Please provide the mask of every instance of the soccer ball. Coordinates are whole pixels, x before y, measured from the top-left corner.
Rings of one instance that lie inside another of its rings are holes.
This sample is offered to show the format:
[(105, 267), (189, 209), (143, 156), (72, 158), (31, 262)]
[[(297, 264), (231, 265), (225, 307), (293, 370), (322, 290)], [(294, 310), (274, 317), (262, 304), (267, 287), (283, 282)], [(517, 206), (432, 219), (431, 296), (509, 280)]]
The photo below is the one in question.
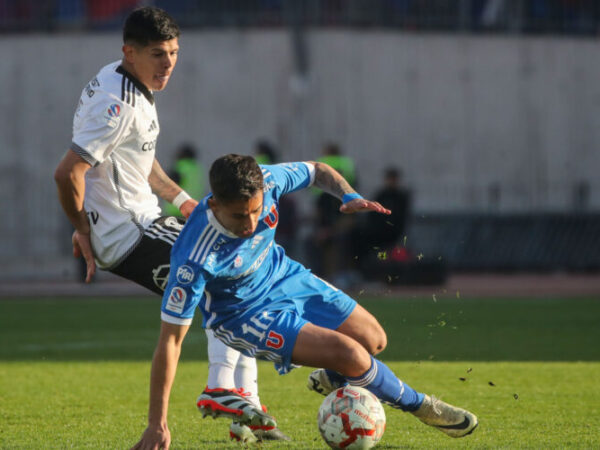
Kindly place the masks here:
[(336, 449), (369, 449), (376, 445), (382, 437), (385, 430), (386, 420), (384, 409), (375, 395), (363, 388), (348, 385), (332, 392), (325, 398), (320, 407), (318, 414), (318, 427), (323, 438), (330, 447)]

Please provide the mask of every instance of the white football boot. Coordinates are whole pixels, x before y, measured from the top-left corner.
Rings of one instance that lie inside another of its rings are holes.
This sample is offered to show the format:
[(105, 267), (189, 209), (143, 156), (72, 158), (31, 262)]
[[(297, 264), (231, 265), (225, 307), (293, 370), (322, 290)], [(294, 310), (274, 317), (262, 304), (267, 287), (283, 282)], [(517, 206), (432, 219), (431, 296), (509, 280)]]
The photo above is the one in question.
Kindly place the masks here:
[(312, 390), (325, 396), (337, 389), (346, 385), (346, 382), (342, 383), (336, 382), (329, 378), (325, 369), (316, 369), (308, 376), (307, 386), (309, 390)]
[(473, 432), (478, 425), (478, 420), (476, 416), (468, 411), (448, 404), (440, 400), (433, 396), (426, 395), (422, 404), (417, 411), (410, 412), (424, 423), (438, 429), (449, 436), (458, 438), (465, 436)]

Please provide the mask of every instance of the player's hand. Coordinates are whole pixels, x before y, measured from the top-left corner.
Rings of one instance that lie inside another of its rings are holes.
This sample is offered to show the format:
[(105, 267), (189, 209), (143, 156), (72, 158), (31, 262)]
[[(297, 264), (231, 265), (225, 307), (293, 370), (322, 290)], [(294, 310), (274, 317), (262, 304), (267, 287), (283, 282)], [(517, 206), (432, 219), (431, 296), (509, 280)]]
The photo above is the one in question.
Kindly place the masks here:
[(168, 450), (171, 442), (171, 438), (168, 426), (167, 426), (157, 428), (149, 426), (144, 432), (139, 442), (132, 447), (131, 450), (162, 450), (160, 449)]
[(86, 280), (85, 278), (86, 284), (90, 282), (96, 270), (96, 266), (92, 250), (89, 233), (81, 233), (76, 230), (72, 235), (73, 255), (76, 258), (83, 257), (85, 260), (87, 269)]
[(382, 206), (380, 203), (360, 198), (356, 198), (344, 204), (340, 207), (339, 211), (343, 213), (348, 214), (359, 212), (375, 212), (387, 215), (391, 215), (391, 211)]
[(198, 204), (198, 201), (197, 201), (193, 199), (188, 199), (181, 205), (180, 210), (180, 211), (187, 220), (195, 208)]

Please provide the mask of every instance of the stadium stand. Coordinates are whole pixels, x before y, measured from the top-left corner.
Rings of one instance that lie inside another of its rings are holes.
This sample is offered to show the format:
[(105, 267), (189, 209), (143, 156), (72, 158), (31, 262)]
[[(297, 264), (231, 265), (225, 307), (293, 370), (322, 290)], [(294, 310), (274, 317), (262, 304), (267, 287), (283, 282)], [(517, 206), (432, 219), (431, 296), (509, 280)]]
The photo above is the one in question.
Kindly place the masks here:
[(466, 33), (496, 32), (516, 34), (523, 33), (544, 33), (574, 35), (594, 35), (598, 32), (600, 21), (600, 4), (593, 0), (430, 0), (426, 1), (410, 0), (312, 0), (300, 2), (289, 0), (160, 0), (151, 1), (123, 0), (0, 0), (0, 31), (36, 31), (70, 29), (74, 27), (92, 29), (117, 29), (124, 14), (140, 4), (150, 4), (167, 9), (184, 27), (249, 27), (284, 26), (292, 23), (320, 27), (373, 27), (398, 29), (410, 31), (440, 31)]

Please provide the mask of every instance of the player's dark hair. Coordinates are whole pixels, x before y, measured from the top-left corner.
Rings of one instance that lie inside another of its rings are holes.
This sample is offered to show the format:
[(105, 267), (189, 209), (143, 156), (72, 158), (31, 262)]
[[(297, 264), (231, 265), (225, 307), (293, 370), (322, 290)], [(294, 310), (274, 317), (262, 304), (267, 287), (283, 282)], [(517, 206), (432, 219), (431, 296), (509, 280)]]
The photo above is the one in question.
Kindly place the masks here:
[(257, 162), (253, 157), (233, 154), (229, 154), (216, 159), (209, 170), (209, 180), (213, 196), (218, 201), (225, 203), (229, 203), (233, 201), (244, 200), (250, 199), (263, 189), (263, 177), (262, 172)]
[(144, 47), (155, 41), (167, 41), (179, 37), (180, 33), (179, 27), (173, 18), (163, 10), (159, 8), (147, 6), (136, 9), (128, 16), (125, 22), (123, 30), (123, 40), (126, 44)]

